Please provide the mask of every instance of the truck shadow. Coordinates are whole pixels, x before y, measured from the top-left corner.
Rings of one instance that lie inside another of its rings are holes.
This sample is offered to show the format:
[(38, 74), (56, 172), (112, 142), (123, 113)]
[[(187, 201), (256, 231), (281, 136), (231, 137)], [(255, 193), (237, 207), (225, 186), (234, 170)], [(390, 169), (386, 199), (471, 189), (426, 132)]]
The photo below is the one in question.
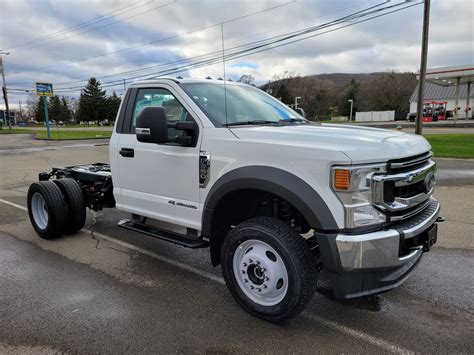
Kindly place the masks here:
[(367, 296), (351, 299), (344, 299), (336, 298), (333, 293), (331, 280), (322, 272), (321, 272), (318, 280), (316, 292), (324, 296), (334, 302), (343, 305), (349, 306), (355, 308), (366, 310), (374, 312), (379, 312), (382, 310), (384, 302), (380, 294)]

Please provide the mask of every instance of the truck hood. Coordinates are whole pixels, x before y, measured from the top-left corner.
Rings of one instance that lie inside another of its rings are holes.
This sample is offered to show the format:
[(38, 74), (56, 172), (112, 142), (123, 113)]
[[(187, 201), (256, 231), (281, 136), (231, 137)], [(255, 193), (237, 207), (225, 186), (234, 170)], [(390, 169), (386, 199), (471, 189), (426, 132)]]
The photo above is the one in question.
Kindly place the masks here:
[(406, 157), (423, 153), (431, 149), (429, 143), (421, 136), (383, 129), (335, 124), (309, 124), (305, 125), (271, 126), (233, 127), (230, 129), (239, 139), (272, 144), (295, 146), (301, 146), (321, 150), (332, 150), (344, 152), (354, 163), (381, 162), (391, 159)]

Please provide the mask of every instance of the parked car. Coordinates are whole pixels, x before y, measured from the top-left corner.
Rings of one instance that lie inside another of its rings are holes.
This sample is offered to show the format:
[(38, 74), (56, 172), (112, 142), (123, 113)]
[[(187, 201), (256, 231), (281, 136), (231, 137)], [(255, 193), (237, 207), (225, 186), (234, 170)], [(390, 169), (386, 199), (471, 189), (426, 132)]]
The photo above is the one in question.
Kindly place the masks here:
[(407, 120), (411, 122), (415, 122), (417, 115), (416, 111), (415, 113), (408, 113), (406, 117), (406, 121)]

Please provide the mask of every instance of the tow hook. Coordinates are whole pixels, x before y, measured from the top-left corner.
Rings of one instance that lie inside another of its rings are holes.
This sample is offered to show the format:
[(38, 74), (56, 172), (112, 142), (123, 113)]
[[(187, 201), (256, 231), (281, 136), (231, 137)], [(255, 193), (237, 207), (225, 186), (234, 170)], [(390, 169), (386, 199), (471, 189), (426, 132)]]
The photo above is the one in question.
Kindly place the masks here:
[(437, 223), (441, 223), (445, 221), (445, 218), (441, 216), (438, 216), (437, 220), (436, 221)]

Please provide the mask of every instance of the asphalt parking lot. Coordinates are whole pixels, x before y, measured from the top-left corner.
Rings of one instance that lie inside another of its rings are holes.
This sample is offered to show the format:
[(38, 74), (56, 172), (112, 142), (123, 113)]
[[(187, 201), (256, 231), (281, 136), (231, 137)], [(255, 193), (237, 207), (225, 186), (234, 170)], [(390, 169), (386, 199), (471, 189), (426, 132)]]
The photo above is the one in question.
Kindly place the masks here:
[(116, 225), (119, 220), (130, 216), (115, 210), (106, 210), (88, 215), (87, 227), (76, 235), (50, 241), (39, 239), (30, 225), (26, 211), (26, 192), (30, 183), (37, 180), (37, 172), (50, 170), (51, 166), (108, 161), (107, 141), (47, 142), (34, 141), (27, 135), (0, 137), (0, 353), (52, 353), (61, 352), (84, 353), (141, 353), (164, 352), (253, 353), (260, 352), (297, 353), (474, 353), (474, 223), (472, 219), (474, 208), (474, 161), (438, 159), (438, 187), (435, 195), (440, 201), (446, 222), (440, 225), (438, 244), (425, 257), (407, 282), (395, 290), (379, 295), (351, 301), (335, 301), (322, 286), (304, 313), (288, 324), (278, 326), (253, 318), (238, 307), (224, 285), (219, 268), (210, 267), (208, 250), (192, 251), (120, 229)]

